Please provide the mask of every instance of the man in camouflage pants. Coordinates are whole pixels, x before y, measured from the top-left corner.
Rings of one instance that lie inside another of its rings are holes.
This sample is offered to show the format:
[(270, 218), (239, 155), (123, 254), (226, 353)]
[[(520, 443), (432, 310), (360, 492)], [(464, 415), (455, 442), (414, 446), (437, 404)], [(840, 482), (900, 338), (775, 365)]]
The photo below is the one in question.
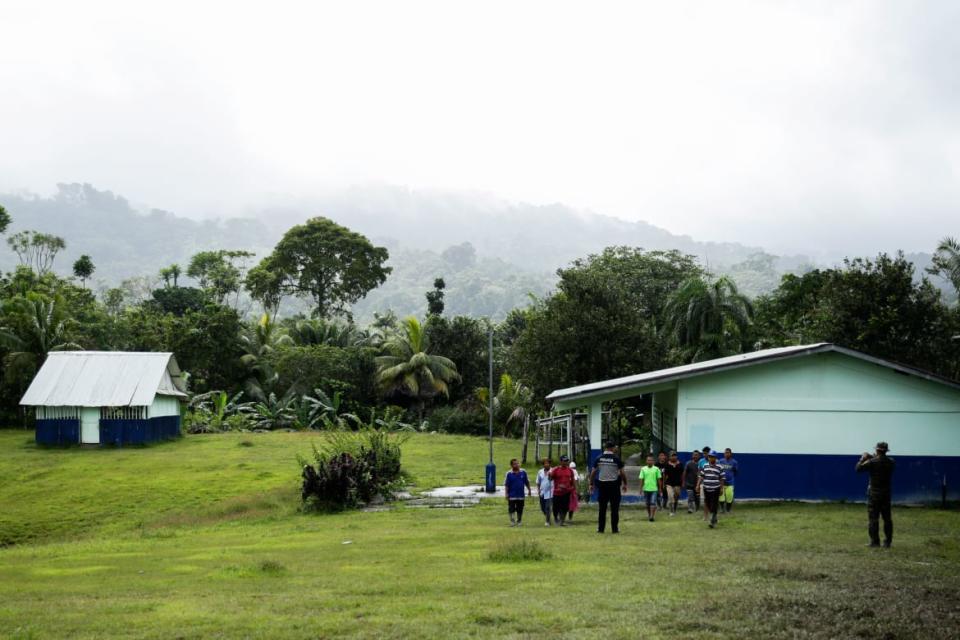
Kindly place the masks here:
[(868, 472), (870, 477), (868, 489), (868, 530), (870, 538), (870, 547), (880, 547), (879, 530), (879, 521), (882, 516), (884, 523), (884, 547), (888, 548), (892, 545), (893, 527), (891, 512), (892, 477), (896, 461), (886, 455), (889, 449), (887, 442), (878, 442), (875, 449), (876, 455), (871, 456), (868, 452), (864, 452), (856, 467), (856, 472)]

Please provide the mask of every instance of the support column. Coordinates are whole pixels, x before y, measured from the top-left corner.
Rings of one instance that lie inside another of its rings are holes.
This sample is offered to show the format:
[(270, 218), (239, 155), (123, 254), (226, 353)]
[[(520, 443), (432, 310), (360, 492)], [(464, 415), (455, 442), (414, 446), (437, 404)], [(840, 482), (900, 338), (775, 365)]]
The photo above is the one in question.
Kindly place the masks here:
[(595, 402), (589, 406), (588, 410), (590, 449), (588, 460), (589, 464), (589, 469), (592, 469), (595, 461), (601, 454), (603, 450), (602, 435), (602, 402)]

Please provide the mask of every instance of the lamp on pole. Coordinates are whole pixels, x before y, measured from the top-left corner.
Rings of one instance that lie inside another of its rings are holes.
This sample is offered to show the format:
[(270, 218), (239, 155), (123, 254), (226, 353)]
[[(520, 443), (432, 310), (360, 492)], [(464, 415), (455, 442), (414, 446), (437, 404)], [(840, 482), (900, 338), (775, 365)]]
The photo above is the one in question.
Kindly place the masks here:
[(492, 326), (488, 329), (488, 370), (489, 376), (488, 383), (489, 441), (489, 461), (486, 467), (486, 479), (485, 488), (486, 492), (491, 493), (495, 492), (496, 488), (496, 467), (494, 463), (493, 452), (493, 433), (494, 411), (493, 372), (493, 329)]

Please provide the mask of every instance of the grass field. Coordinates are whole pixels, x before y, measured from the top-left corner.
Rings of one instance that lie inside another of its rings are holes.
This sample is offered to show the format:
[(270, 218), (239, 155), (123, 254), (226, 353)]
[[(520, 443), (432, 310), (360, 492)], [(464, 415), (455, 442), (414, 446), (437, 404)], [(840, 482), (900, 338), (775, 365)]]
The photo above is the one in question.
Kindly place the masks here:
[[(543, 528), (530, 502), (524, 528), (508, 529), (501, 501), (465, 509), (422, 509), (404, 505), (385, 512), (308, 515), (297, 513), (297, 453), (307, 454), (313, 434), (264, 434), (201, 436), (139, 450), (44, 450), (35, 448), (24, 431), (0, 432), (0, 551), (0, 635), (16, 638), (122, 638), (545, 637), (673, 638), (698, 636), (729, 637), (957, 637), (960, 614), (960, 512), (895, 508), (897, 535), (892, 551), (865, 549), (865, 510), (862, 505), (743, 504), (714, 531), (686, 513), (649, 524), (638, 510), (626, 509), (621, 536), (597, 536), (589, 509), (569, 529)], [(405, 445), (405, 464), (419, 488), (478, 481), (486, 456), (486, 442), (475, 438), (417, 435)], [(516, 542), (547, 556), (539, 561), (510, 559)], [(517, 442), (497, 442), (499, 470), (518, 449)]]

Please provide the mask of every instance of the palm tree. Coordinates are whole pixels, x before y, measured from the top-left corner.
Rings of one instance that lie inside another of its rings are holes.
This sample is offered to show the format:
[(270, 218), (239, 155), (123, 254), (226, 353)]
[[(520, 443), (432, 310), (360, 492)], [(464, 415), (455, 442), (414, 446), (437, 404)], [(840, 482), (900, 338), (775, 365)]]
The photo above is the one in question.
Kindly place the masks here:
[(939, 275), (949, 280), (958, 294), (960, 294), (960, 241), (951, 237), (946, 237), (939, 244), (932, 258), (932, 266), (927, 269), (927, 272), (934, 275)]
[(354, 325), (342, 323), (316, 318), (298, 320), (289, 325), (288, 334), (294, 343), (304, 346), (309, 345), (326, 345), (344, 348), (354, 346), (364, 346), (368, 340), (368, 334)]
[(739, 292), (733, 280), (724, 276), (710, 283), (698, 278), (691, 278), (684, 282), (671, 297), (666, 306), (666, 330), (671, 334), (675, 343), (684, 353), (684, 360), (698, 361), (742, 352), (745, 333), (752, 320), (753, 309), (749, 298)]
[[(515, 424), (526, 424), (533, 400), (533, 393), (531, 389), (513, 378), (509, 373), (503, 373), (500, 378), (499, 386), (493, 400), (493, 409), (496, 422), (504, 423), (504, 437), (510, 436), (510, 427)], [(477, 403), (489, 411), (489, 390), (485, 387), (477, 387), (474, 392), (474, 396)]]
[(273, 370), (269, 363), (269, 356), (280, 346), (286, 344), (292, 344), (290, 337), (280, 331), (276, 323), (271, 320), (269, 315), (265, 313), (255, 325), (246, 328), (239, 337), (240, 344), (244, 351), (241, 361), (247, 369), (248, 378), (245, 382), (247, 394), (256, 401), (265, 403), (279, 376)]
[(68, 321), (62, 310), (62, 301), (58, 299), (49, 299), (34, 293), (28, 293), (26, 297), (17, 297), (11, 301), (8, 316), (15, 320), (14, 325), (0, 328), (0, 345), (9, 351), (6, 360), (6, 375), (16, 374), (31, 375), (37, 371), (50, 351), (79, 350), (83, 347), (67, 339)]
[(437, 395), (449, 396), (449, 384), (461, 380), (455, 363), (446, 357), (429, 353), (429, 344), (423, 325), (414, 317), (408, 317), (401, 324), (399, 333), (388, 340), (384, 346), (387, 354), (376, 358), (378, 384), (384, 395), (402, 394), (412, 398), (417, 405), (419, 422), (422, 422), (425, 403)]

